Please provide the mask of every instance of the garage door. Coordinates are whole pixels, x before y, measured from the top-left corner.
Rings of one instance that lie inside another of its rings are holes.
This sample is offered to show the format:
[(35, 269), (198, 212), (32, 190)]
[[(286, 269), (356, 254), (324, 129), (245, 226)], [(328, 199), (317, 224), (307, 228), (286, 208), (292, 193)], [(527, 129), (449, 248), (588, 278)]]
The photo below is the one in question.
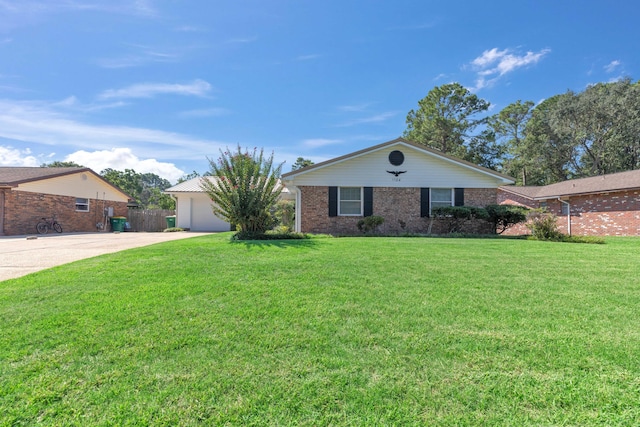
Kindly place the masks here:
[(223, 220), (215, 216), (212, 211), (211, 201), (207, 198), (205, 200), (192, 198), (191, 215), (191, 231), (230, 231), (230, 225)]

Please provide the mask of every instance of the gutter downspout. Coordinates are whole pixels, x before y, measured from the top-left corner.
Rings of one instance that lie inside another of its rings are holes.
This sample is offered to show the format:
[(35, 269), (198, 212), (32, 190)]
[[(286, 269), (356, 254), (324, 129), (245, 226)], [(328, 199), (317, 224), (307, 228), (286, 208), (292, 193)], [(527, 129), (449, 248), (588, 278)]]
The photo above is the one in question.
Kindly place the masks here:
[(557, 200), (566, 205), (567, 205), (567, 221), (568, 235), (571, 235), (571, 206), (569, 202), (565, 201), (560, 199), (560, 197), (557, 197)]
[(297, 232), (301, 232), (301, 192), (298, 188), (298, 187), (294, 185), (293, 188), (295, 192), (296, 197), (295, 198), (295, 208), (294, 213), (295, 211), (295, 216), (294, 231)]

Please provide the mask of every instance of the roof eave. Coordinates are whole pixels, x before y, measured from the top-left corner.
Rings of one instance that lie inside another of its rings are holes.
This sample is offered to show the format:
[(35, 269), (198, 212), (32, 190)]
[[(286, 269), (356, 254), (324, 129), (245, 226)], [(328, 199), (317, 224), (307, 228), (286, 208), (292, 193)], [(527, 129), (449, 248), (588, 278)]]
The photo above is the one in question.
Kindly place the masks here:
[(560, 197), (564, 197), (585, 196), (589, 195), (602, 194), (613, 193), (623, 191), (630, 191), (640, 189), (640, 187), (626, 187), (622, 188), (603, 190), (598, 190), (581, 192), (569, 193), (560, 193), (541, 196), (534, 198), (534, 200), (538, 200), (553, 199)]

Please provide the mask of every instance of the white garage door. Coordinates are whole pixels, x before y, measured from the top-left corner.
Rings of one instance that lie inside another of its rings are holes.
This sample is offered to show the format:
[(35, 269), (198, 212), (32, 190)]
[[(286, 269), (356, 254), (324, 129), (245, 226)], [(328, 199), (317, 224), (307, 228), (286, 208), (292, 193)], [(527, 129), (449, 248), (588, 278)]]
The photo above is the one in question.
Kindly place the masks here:
[(215, 216), (212, 211), (211, 201), (207, 197), (203, 199), (199, 198), (192, 198), (191, 215), (191, 231), (230, 231), (230, 225), (223, 220)]

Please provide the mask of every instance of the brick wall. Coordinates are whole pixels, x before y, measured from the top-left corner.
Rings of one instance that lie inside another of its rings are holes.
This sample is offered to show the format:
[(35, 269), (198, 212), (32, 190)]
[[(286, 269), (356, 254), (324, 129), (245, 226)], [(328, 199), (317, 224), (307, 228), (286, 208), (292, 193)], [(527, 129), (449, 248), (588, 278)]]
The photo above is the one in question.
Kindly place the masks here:
[[(373, 215), (384, 217), (385, 221), (377, 230), (383, 234), (422, 233), (428, 233), (431, 226), (431, 234), (446, 233), (446, 224), (442, 221), (425, 218), (420, 216), (420, 188), (408, 188), (374, 187), (373, 192)], [(337, 235), (354, 235), (361, 234), (357, 227), (357, 222), (363, 218), (343, 216), (329, 217), (328, 212), (328, 187), (303, 186), (298, 188), (301, 194), (301, 231), (309, 233), (325, 233)], [(465, 205), (480, 207), (496, 203), (496, 189), (465, 189)], [(474, 224), (468, 224), (464, 232), (491, 233), (491, 226), (484, 221), (479, 221)]]
[(464, 206), (483, 207), (493, 204), (497, 203), (497, 188), (466, 188), (464, 191)]
[(51, 217), (55, 212), (58, 221), (62, 227), (64, 232), (93, 232), (98, 231), (96, 224), (104, 221), (103, 214), (103, 205), (114, 207), (114, 216), (126, 216), (128, 211), (126, 203), (89, 199), (89, 212), (76, 212), (75, 207), (76, 198), (72, 197), (20, 191), (12, 191), (6, 190), (4, 196), (4, 215), (2, 223), (5, 230), (0, 230), (5, 236), (32, 234), (37, 234), (36, 225), (43, 217)]
[[(568, 201), (571, 205), (571, 235), (612, 236), (640, 236), (640, 190), (630, 190), (617, 192), (571, 197)], [(498, 191), (498, 200), (499, 204), (515, 204), (532, 208), (539, 208), (539, 202), (504, 192)], [(547, 200), (547, 210), (556, 215), (559, 228), (563, 233), (568, 233), (568, 219), (566, 215), (562, 215), (562, 203), (557, 200)], [(505, 234), (515, 235), (524, 234), (530, 234), (525, 225), (518, 225), (506, 231)]]

